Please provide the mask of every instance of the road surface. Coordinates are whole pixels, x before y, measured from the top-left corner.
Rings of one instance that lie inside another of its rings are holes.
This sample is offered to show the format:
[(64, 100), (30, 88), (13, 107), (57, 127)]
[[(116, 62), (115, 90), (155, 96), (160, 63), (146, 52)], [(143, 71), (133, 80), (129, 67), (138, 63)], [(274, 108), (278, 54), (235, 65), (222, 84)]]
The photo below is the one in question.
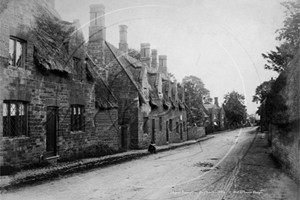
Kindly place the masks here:
[(133, 199), (142, 200), (175, 199), (221, 199), (244, 199), (242, 193), (251, 192), (253, 199), (261, 199), (262, 193), (267, 192), (262, 189), (254, 191), (253, 188), (249, 191), (234, 191), (233, 187), (238, 189), (236, 180), (237, 176), (241, 171), (241, 160), (245, 159), (255, 140), (258, 136), (253, 128), (247, 128), (215, 134), (215, 138), (188, 146), (147, 156), (136, 160), (86, 172), (76, 174), (71, 176), (41, 184), (18, 189), (1, 194), (1, 200), (11, 200), (15, 199), (30, 200), (39, 199), (72, 200), (79, 199), (92, 200), (101, 199), (108, 200), (112, 199), (119, 200)]

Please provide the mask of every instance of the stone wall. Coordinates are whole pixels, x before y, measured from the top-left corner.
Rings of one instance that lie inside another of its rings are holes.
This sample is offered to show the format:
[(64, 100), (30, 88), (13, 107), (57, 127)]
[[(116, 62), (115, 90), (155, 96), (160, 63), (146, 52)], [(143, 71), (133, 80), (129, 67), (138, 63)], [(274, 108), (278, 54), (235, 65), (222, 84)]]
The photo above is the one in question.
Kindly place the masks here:
[(300, 131), (299, 124), (298, 127), (294, 125), (288, 125), (284, 127), (276, 125), (270, 125), (270, 132), (272, 139), (272, 154), (277, 158), (284, 170), (291, 174), (300, 184), (300, 139), (299, 135)]
[(206, 136), (205, 129), (204, 127), (198, 127), (194, 126), (192, 127), (188, 127), (188, 133), (187, 131), (188, 139), (189, 140), (196, 140), (198, 139)]
[[(278, 94), (283, 100), (284, 105), (281, 105), (280, 116), (284, 115), (286, 119), (278, 120), (273, 120), (276, 116), (271, 116), (271, 123), (269, 132), (271, 138), (272, 152), (282, 165), (284, 169), (300, 182), (300, 116), (300, 82), (300, 50), (294, 58), (286, 68), (284, 72), (280, 74), (275, 83), (274, 84), (280, 80), (286, 80), (285, 85)], [(273, 113), (277, 114), (276, 109)]]

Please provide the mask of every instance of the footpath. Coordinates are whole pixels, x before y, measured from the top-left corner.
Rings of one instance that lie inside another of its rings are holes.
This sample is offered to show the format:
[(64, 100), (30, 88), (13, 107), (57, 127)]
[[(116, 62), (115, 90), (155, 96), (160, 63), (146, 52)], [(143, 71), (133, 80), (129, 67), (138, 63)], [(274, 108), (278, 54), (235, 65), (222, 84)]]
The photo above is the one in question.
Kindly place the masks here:
[[(77, 172), (81, 172), (86, 170), (108, 166), (114, 164), (128, 161), (149, 155), (146, 148), (142, 150), (130, 150), (126, 152), (95, 158), (87, 158), (74, 161), (70, 162), (62, 162), (42, 168), (23, 170), (13, 175), (7, 176), (0, 176), (0, 192), (7, 190), (32, 184), (57, 178), (61, 178), (64, 176), (72, 174)], [(174, 143), (160, 146), (156, 146), (157, 152), (161, 152), (185, 146), (194, 144), (198, 142), (207, 140), (212, 138), (215, 136), (207, 136), (201, 138), (197, 140), (191, 140), (180, 143)]]
[(289, 176), (282, 170), (280, 165), (272, 155), (271, 149), (267, 140), (267, 136), (263, 133), (258, 133), (251, 147), (245, 157), (240, 160), (240, 169), (235, 177), (234, 183), (230, 189), (229, 193), (222, 198), (225, 200), (236, 200), (245, 199), (266, 200), (270, 199), (277, 200), (300, 200), (300, 186)]

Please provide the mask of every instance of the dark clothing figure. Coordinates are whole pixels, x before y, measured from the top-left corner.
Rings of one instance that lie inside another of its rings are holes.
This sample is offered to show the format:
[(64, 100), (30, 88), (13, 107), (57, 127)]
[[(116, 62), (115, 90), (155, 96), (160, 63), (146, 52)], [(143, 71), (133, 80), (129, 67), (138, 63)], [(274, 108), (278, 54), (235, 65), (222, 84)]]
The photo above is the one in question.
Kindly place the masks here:
[(151, 142), (148, 148), (148, 152), (151, 153), (156, 153), (156, 148), (154, 143), (152, 142)]

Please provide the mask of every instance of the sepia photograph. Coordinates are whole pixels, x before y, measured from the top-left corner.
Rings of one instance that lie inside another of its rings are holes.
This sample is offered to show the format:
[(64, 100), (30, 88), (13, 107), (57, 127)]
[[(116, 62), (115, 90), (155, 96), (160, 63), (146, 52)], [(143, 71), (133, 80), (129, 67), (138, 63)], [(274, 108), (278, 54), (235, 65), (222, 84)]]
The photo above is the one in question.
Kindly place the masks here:
[(300, 0), (94, 0), (0, 0), (0, 200), (7, 200), (300, 200)]

